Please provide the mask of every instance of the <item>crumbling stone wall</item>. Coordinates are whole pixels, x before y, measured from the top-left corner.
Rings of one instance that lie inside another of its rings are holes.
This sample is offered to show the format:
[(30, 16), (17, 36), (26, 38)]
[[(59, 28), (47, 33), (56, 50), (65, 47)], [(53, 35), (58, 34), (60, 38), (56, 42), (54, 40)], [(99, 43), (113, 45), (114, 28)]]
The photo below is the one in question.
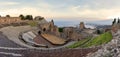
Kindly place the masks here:
[(82, 40), (80, 39), (84, 38), (81, 33), (77, 33), (79, 32), (74, 29), (76, 28), (71, 27), (67, 27), (63, 29), (63, 32), (65, 37), (63, 37), (71, 40)]
[(49, 33), (53, 34), (57, 36), (60, 36), (60, 33), (57, 26), (54, 25), (54, 21), (52, 19), (50, 22), (39, 24), (39, 27), (42, 33)]
[(0, 24), (7, 24), (16, 23), (21, 21), (21, 18), (19, 17), (0, 17)]

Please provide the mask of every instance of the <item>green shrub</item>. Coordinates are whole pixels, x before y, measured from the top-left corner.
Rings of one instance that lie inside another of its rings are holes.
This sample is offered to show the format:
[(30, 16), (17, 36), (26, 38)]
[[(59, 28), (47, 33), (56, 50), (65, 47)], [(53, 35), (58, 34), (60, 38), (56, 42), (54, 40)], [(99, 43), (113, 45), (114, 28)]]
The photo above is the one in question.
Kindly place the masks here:
[(63, 32), (63, 28), (59, 28), (59, 32)]

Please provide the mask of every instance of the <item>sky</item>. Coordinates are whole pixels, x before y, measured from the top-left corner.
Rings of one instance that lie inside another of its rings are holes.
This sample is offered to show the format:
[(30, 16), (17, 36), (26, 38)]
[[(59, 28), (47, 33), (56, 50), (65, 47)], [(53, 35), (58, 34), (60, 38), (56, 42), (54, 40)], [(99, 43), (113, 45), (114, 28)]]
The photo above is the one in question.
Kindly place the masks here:
[(119, 17), (120, 15), (120, 0), (0, 0), (0, 15), (3, 16), (7, 15), (8, 13), (11, 16), (19, 16), (21, 14), (25, 15), (29, 14), (35, 16), (42, 16), (46, 18), (46, 19), (50, 19), (65, 20), (71, 20), (75, 19), (77, 20), (81, 19), (92, 20), (99, 20), (110, 19), (115, 17)]

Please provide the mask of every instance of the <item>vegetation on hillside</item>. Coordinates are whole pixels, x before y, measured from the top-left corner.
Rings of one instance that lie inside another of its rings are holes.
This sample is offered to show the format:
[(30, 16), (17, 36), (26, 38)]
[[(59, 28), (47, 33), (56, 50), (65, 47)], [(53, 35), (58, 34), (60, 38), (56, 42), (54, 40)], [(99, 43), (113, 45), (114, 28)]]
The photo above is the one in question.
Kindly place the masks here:
[(72, 45), (68, 46), (68, 48), (75, 48), (79, 47), (84, 48), (94, 46), (96, 46), (107, 43), (110, 41), (111, 41), (112, 37), (112, 36), (111, 32), (104, 32), (106, 33), (102, 34), (101, 35), (94, 38), (89, 38), (91, 39), (87, 38), (85, 39), (77, 42)]
[(92, 38), (87, 38), (85, 39), (84, 39), (73, 44), (67, 47), (68, 48), (75, 48), (83, 45), (91, 39)]
[(112, 23), (112, 25), (117, 24), (115, 23), (120, 23), (120, 19), (118, 17), (118, 22), (115, 17)]
[(28, 21), (27, 23), (31, 26), (33, 27), (38, 25), (39, 24), (35, 21)]
[(10, 17), (10, 15), (6, 15), (6, 17)]
[(60, 27), (59, 30), (59, 32), (63, 32), (63, 28)]
[(21, 14), (19, 17), (21, 17), (22, 20), (33, 20), (33, 16), (31, 15), (27, 15), (25, 16)]

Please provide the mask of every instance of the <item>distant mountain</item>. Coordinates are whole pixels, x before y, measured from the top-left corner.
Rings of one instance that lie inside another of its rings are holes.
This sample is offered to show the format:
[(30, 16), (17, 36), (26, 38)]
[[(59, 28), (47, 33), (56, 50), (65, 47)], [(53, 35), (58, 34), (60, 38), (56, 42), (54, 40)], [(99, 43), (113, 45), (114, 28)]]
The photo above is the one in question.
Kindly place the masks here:
[(107, 20), (102, 20), (89, 22), (86, 24), (90, 24), (103, 25), (111, 25), (113, 20), (114, 19), (109, 19)]

